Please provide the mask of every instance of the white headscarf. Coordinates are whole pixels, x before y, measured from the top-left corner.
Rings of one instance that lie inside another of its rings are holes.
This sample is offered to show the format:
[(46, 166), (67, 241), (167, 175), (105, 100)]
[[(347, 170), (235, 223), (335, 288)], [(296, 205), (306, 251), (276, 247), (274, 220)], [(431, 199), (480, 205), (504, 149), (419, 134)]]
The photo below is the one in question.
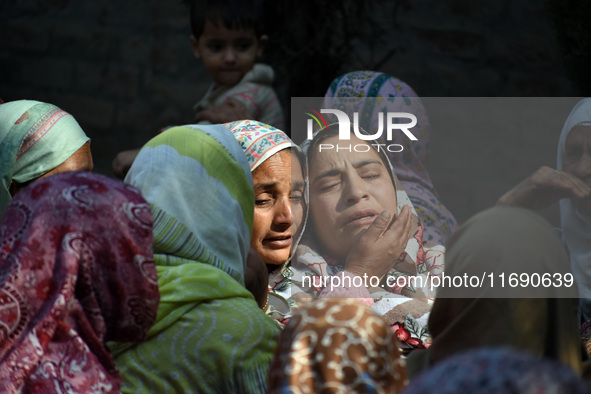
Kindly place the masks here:
[[(580, 212), (575, 208), (570, 198), (560, 200), (561, 223), (564, 234), (564, 238), (569, 250), (572, 270), (579, 287), (579, 294), (581, 298), (591, 298), (591, 217)], [(557, 159), (557, 169), (562, 171), (565, 154), (565, 146), (568, 136), (574, 127), (581, 125), (587, 125), (591, 126), (591, 98), (585, 98), (578, 102), (569, 115), (564, 125), (559, 139)]]

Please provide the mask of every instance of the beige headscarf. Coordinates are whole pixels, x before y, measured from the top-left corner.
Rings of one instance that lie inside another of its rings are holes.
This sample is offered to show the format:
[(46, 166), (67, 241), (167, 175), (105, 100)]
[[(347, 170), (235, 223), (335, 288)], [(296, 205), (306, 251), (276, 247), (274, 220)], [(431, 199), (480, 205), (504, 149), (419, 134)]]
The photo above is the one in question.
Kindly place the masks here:
[[(581, 368), (577, 313), (576, 284), (568, 287), (564, 284), (560, 286), (553, 275), (552, 287), (511, 287), (508, 281), (509, 275), (525, 273), (529, 278), (546, 273), (559, 274), (563, 279), (570, 271), (568, 259), (561, 242), (549, 223), (535, 213), (526, 209), (510, 207), (494, 207), (472, 217), (453, 234), (447, 246), (445, 275), (451, 276), (476, 275), (486, 273), (484, 285), (475, 289), (439, 288), (428, 323), (433, 339), (431, 347), (425, 351), (415, 351), (408, 359), (409, 375), (414, 375), (430, 365), (464, 350), (488, 346), (506, 346), (527, 350), (541, 357), (550, 357), (570, 366), (579, 373)], [(500, 273), (505, 275), (504, 287), (501, 287)], [(490, 285), (489, 275), (494, 276), (494, 283)]]

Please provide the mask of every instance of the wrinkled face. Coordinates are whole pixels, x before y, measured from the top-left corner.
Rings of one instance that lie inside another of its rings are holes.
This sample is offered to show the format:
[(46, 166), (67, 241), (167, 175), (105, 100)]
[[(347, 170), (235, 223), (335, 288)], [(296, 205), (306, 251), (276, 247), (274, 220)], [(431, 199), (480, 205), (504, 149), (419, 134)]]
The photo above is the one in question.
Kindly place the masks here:
[(239, 82), (242, 78), (253, 66), (256, 60), (262, 53), (267, 38), (264, 36), (257, 38), (254, 28), (238, 28), (230, 30), (220, 21), (215, 24), (210, 21), (205, 21), (203, 32), (199, 38), (191, 37), (194, 55), (203, 61), (205, 67), (214, 81), (215, 87), (224, 86), (232, 86)]
[[(573, 175), (581, 180), (590, 187), (591, 185), (591, 126), (585, 125), (573, 127), (567, 138), (565, 145), (565, 154), (563, 160), (563, 170)], [(591, 216), (591, 199), (577, 200), (573, 198), (573, 205), (581, 212)]]
[(277, 265), (285, 263), (289, 257), (292, 243), (292, 221), (291, 198), (292, 187), (291, 182), (291, 170), (292, 158), (289, 150), (282, 150), (267, 159), (252, 172), (253, 177), (255, 197), (254, 219), (251, 245), (261, 257), (266, 264)]
[[(382, 211), (386, 210), (394, 217), (397, 213), (397, 203), (396, 192), (388, 171), (377, 152), (369, 145), (355, 137), (345, 143), (336, 136), (327, 139), (322, 143), (343, 146), (355, 145), (359, 150), (367, 150), (367, 152), (360, 152), (330, 149), (316, 152), (309, 165), (310, 177), (310, 212), (315, 231), (324, 252), (340, 261), (344, 261), (354, 241), (360, 232), (368, 228)], [(360, 145), (367, 145), (367, 149)]]

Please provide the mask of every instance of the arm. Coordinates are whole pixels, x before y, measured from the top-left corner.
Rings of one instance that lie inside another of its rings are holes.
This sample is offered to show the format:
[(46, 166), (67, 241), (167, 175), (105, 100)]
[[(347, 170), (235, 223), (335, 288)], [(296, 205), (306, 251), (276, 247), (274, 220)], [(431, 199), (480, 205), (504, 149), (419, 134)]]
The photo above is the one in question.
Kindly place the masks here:
[(564, 198), (575, 198), (582, 199), (591, 197), (591, 188), (579, 179), (568, 173), (543, 166), (506, 193), (497, 201), (497, 205), (501, 205), (516, 206), (533, 209), (542, 209)]

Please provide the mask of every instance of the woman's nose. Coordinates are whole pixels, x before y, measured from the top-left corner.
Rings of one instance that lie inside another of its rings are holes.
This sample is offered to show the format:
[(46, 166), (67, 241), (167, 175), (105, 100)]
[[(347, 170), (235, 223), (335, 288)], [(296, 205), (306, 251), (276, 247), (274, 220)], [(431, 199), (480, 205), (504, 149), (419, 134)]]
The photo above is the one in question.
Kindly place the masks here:
[(291, 223), (292, 219), (291, 203), (289, 199), (282, 199), (277, 201), (274, 219), (275, 224), (280, 224)]
[(358, 174), (354, 174), (345, 178), (345, 182), (344, 193), (345, 200), (348, 205), (352, 205), (365, 198), (369, 195), (367, 184)]

